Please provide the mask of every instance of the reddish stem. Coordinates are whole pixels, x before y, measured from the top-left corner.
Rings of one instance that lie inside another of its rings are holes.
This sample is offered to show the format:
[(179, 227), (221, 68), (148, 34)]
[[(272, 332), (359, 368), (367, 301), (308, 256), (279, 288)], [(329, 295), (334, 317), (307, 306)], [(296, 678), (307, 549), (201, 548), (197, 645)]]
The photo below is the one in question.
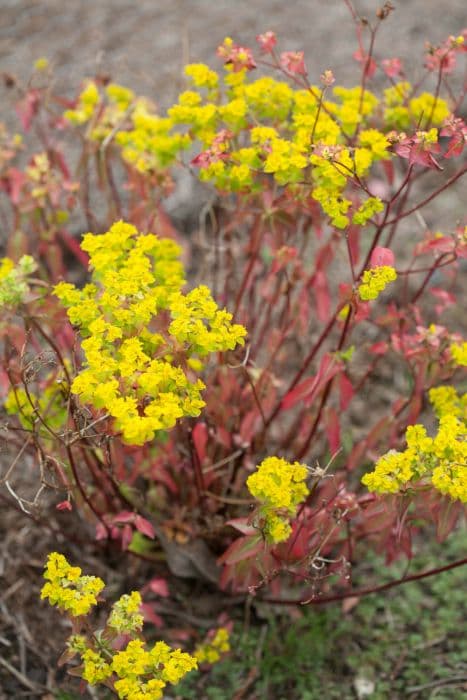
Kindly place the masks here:
[(408, 576), (383, 584), (374, 587), (370, 587), (348, 591), (344, 593), (314, 599), (314, 598), (306, 600), (298, 599), (262, 598), (262, 602), (267, 602), (271, 604), (296, 605), (319, 605), (344, 600), (348, 598), (361, 597), (375, 593), (381, 592), (403, 584), (422, 579), (442, 573), (449, 570), (463, 566), (467, 564), (467, 557), (447, 565), (419, 573)]

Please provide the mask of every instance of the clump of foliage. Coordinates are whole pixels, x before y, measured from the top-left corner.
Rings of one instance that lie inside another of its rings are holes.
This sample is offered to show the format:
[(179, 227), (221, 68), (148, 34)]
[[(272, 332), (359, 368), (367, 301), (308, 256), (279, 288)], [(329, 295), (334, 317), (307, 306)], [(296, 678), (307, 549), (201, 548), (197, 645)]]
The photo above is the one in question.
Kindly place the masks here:
[[(0, 170), (8, 244), (0, 269), (1, 333), (4, 350), (0, 376), (10, 444), (17, 452), (1, 479), (9, 494), (1, 497), (35, 517), (44, 490), (56, 493), (56, 507), (95, 525), (95, 538), (149, 560), (166, 560), (166, 575), (202, 576), (222, 589), (283, 603), (292, 587), (298, 603), (352, 596), (351, 567), (372, 545), (390, 561), (411, 554), (412, 536), (424, 527), (444, 539), (458, 522), (467, 498), (466, 401), (461, 382), (467, 359), (465, 338), (440, 317), (455, 307), (459, 268), (467, 253), (467, 229), (461, 221), (445, 222), (443, 232), (427, 229), (408, 235), (403, 223), (458, 182), (467, 170), (462, 157), (467, 128), (459, 112), (464, 94), (455, 95), (448, 80), (465, 49), (465, 36), (451, 37), (425, 54), (426, 78), (435, 77), (433, 93), (409, 82), (399, 59), (375, 60), (375, 34), (392, 9), (386, 3), (372, 24), (357, 22), (361, 78), (353, 89), (338, 86), (329, 68), (313, 83), (302, 52), (279, 51), (272, 31), (257, 37), (259, 53), (226, 38), (218, 50), (223, 74), (199, 63), (186, 66), (187, 88), (164, 116), (150, 101), (117, 84), (88, 79), (74, 102), (66, 104), (51, 91), (45, 62), (40, 64), (17, 106), (25, 133), (35, 130), (44, 150), (30, 155), (23, 137), (1, 133)], [(164, 214), (164, 199), (173, 189), (177, 172), (188, 171), (216, 192), (216, 203), (200, 221), (198, 238), (185, 239)], [(25, 497), (15, 491), (15, 473), (27, 454), (40, 467), (36, 496)], [(186, 272), (180, 258), (184, 246), (202, 270), (202, 280), (186, 292)], [(388, 404), (378, 404), (378, 373), (385, 366), (397, 378)], [(436, 433), (422, 424), (428, 397), (440, 422)], [(72, 222), (82, 215), (92, 232), (78, 242), (71, 232)], [(79, 164), (74, 175), (66, 156), (68, 143), (80, 144)], [(364, 427), (355, 426), (354, 406), (360, 399), (369, 404)], [(95, 208), (93, 181), (106, 208)], [(363, 26), (370, 29), (369, 49), (364, 46)], [(70, 254), (75, 283), (67, 282)], [(27, 153), (28, 165), (20, 166), (22, 151)]]

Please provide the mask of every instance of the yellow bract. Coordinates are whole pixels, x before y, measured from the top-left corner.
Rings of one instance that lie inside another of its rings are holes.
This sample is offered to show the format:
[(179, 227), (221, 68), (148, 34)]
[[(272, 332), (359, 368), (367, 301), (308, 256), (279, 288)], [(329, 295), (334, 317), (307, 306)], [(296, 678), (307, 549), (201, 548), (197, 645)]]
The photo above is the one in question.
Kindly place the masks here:
[(270, 542), (278, 543), (287, 539), (291, 533), (291, 527), (288, 520), (296, 514), (297, 506), (309, 495), (309, 490), (305, 483), (308, 473), (307, 466), (298, 462), (290, 463), (284, 459), (276, 457), (265, 458), (258, 467), (256, 472), (247, 478), (247, 486), (251, 494), (261, 502), (260, 514), (264, 519), (263, 531), (266, 537)]
[(51, 605), (55, 605), (64, 611), (69, 612), (72, 617), (87, 615), (93, 606), (97, 604), (97, 597), (106, 584), (99, 578), (92, 576), (82, 576), (80, 567), (71, 567), (63, 555), (54, 552), (49, 555), (44, 577), (47, 581), (41, 591), (41, 599), (48, 599)]
[(371, 490), (380, 493), (395, 493), (421, 480), (429, 480), (437, 490), (455, 500), (467, 502), (467, 393), (460, 397), (452, 387), (438, 387), (430, 391), (430, 399), (439, 418), (439, 429), (434, 438), (428, 437), (425, 428), (421, 425), (408, 426), (406, 433), (407, 449), (402, 452), (392, 450), (386, 454), (376, 463), (374, 471), (365, 475), (361, 481)]
[(246, 331), (243, 326), (232, 324), (232, 315), (225, 310), (219, 309), (207, 286), (200, 286), (185, 295), (181, 290), (185, 283), (183, 267), (179, 260), (180, 248), (173, 240), (159, 238), (153, 234), (142, 235), (130, 224), (118, 221), (107, 233), (97, 236), (90, 233), (84, 236), (81, 246), (90, 256), (92, 283), (80, 290), (70, 284), (62, 282), (56, 285), (54, 292), (68, 309), (69, 320), (80, 328), (85, 359), (84, 367), (74, 380), (71, 389), (81, 400), (107, 412), (115, 419), (115, 428), (123, 432), (123, 439), (130, 444), (140, 445), (154, 438), (156, 432), (172, 428), (182, 416), (198, 416), (204, 404), (201, 394), (205, 384), (195, 375), (201, 368), (199, 359), (213, 352), (222, 352), (243, 344)]
[(199, 663), (206, 663), (213, 664), (220, 660), (222, 655), (230, 651), (230, 644), (229, 640), (230, 634), (227, 628), (222, 627), (217, 629), (213, 637), (200, 645), (196, 648), (194, 655), (198, 662)]
[[(165, 642), (157, 641), (151, 649), (147, 649), (144, 641), (140, 639), (130, 639), (124, 648), (117, 651), (109, 644), (112, 638), (107, 629), (107, 636), (98, 631), (87, 638), (84, 634), (71, 634), (67, 644), (69, 652), (80, 655), (82, 661), (81, 676), (90, 684), (106, 683), (110, 679), (120, 700), (162, 699), (162, 690), (169, 683), (176, 684), (190, 671), (197, 668), (197, 659), (179, 649), (171, 649)], [(47, 581), (41, 592), (41, 599), (48, 598), (51, 605), (56, 605), (74, 617), (88, 614), (92, 606), (98, 602), (96, 597), (106, 584), (95, 576), (82, 576), (80, 567), (72, 567), (63, 555), (53, 552), (49, 554), (44, 577)], [(130, 635), (141, 630), (144, 618), (138, 613), (141, 603), (141, 596), (136, 590), (127, 595), (123, 595), (113, 606), (106, 625), (122, 635)], [(224, 651), (228, 641), (220, 637), (216, 647)]]
[[(121, 157), (141, 174), (160, 173), (177, 160), (185, 149), (191, 148), (208, 153), (198, 163), (200, 180), (211, 182), (223, 191), (257, 192), (261, 189), (265, 175), (271, 175), (280, 186), (299, 184), (308, 186), (313, 198), (318, 201), (334, 227), (344, 229), (351, 224), (364, 225), (376, 211), (359, 210), (348, 215), (352, 202), (346, 194), (359, 178), (367, 177), (376, 162), (393, 158), (387, 135), (391, 130), (410, 131), (440, 126), (450, 113), (446, 100), (426, 92), (416, 95), (410, 82), (401, 81), (384, 90), (383, 99), (359, 86), (348, 88), (337, 86), (330, 91), (314, 84), (308, 89), (298, 88), (269, 76), (252, 79), (250, 71), (226, 63), (223, 79), (205, 64), (197, 63), (185, 66), (190, 89), (183, 91), (164, 117), (158, 114), (154, 105), (120, 85), (112, 84), (103, 90), (89, 80), (78, 99), (76, 108), (65, 112), (65, 118), (76, 124), (88, 124), (86, 137), (101, 143), (108, 137), (121, 148)], [(378, 130), (374, 125), (378, 111), (383, 114), (384, 128)], [(218, 138), (225, 133), (225, 142), (220, 155)], [(326, 147), (332, 148), (326, 155), (322, 152)], [(223, 46), (229, 50), (228, 40)]]
[(451, 355), (455, 361), (458, 365), (467, 366), (467, 342), (465, 341), (461, 343), (455, 343), (450, 346)]
[(362, 301), (367, 301), (376, 299), (389, 283), (397, 279), (397, 273), (393, 267), (384, 265), (365, 270), (362, 277), (362, 281), (358, 288), (358, 293)]

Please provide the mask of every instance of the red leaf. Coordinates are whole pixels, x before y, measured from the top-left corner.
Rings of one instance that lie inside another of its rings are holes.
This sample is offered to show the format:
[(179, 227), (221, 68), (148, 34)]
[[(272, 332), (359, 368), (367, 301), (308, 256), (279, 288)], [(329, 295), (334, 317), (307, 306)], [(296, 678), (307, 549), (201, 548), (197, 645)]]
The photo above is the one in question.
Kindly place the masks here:
[(324, 421), (325, 425), (325, 431), (331, 454), (334, 454), (339, 451), (341, 445), (340, 438), (340, 428), (338, 415), (334, 408), (330, 407), (325, 411)]
[(446, 497), (441, 497), (441, 507), (435, 518), (435, 520), (437, 531), (437, 539), (442, 542), (453, 529), (460, 516), (463, 511), (463, 507), (461, 503), (457, 503)]
[(21, 101), (16, 104), (16, 111), (25, 132), (29, 130), (32, 121), (38, 110), (40, 94), (38, 90), (30, 90)]
[(261, 418), (256, 408), (246, 414), (243, 419), (240, 426), (239, 432), (242, 442), (248, 444), (251, 442), (253, 436), (256, 432), (257, 426)]
[(135, 525), (138, 531), (146, 536), (151, 539), (154, 539), (155, 533), (153, 525), (147, 520), (139, 515), (135, 515)]
[(373, 344), (369, 349), (369, 351), (373, 354), (379, 355), (383, 355), (387, 353), (389, 346), (387, 342), (385, 341), (380, 341), (378, 342)]
[(389, 184), (392, 185), (394, 182), (395, 171), (393, 162), (389, 160), (383, 160), (382, 162), (382, 166), (385, 172), (385, 174)]
[(391, 266), (392, 268), (394, 265), (394, 255), (392, 251), (388, 248), (376, 246), (373, 251), (371, 256), (370, 263), (371, 267)]
[(308, 378), (301, 382), (284, 397), (282, 401), (282, 407), (286, 410), (292, 407), (302, 400), (304, 401), (306, 406), (310, 405), (313, 399), (321, 388), (326, 383), (331, 379), (341, 370), (342, 364), (329, 354), (325, 354), (322, 358), (317, 374), (313, 377)]
[(367, 54), (360, 49), (357, 49), (353, 54), (353, 58), (358, 62), (362, 64), (364, 69), (364, 73), (365, 77), (371, 78), (374, 74), (377, 68), (377, 65), (373, 58), (368, 54)]
[(166, 580), (162, 578), (153, 578), (147, 586), (153, 593), (162, 597), (168, 597), (170, 594), (168, 585)]
[(282, 400), (282, 408), (286, 410), (292, 407), (305, 398), (318, 382), (317, 376), (312, 376), (299, 383), (289, 392), (286, 395)]
[(439, 300), (439, 303), (435, 305), (436, 314), (440, 315), (446, 308), (457, 302), (455, 295), (441, 288), (433, 287), (428, 290), (433, 296)]
[(252, 536), (241, 537), (232, 543), (217, 561), (219, 565), (224, 564), (231, 565), (256, 556), (262, 549), (264, 545), (261, 534), (257, 534)]
[(353, 397), (354, 393), (352, 384), (345, 373), (339, 375), (340, 405), (341, 411), (345, 411)]
[(152, 606), (144, 602), (140, 607), (142, 613), (145, 621), (150, 622), (160, 629), (164, 624), (162, 618), (157, 614)]
[(10, 380), (6, 371), (0, 368), (0, 399), (4, 399), (8, 393), (11, 387)]
[(399, 76), (403, 74), (403, 70), (402, 63), (400, 59), (396, 57), (389, 59), (383, 59), (381, 62), (382, 68), (385, 73), (388, 77), (393, 78)]
[(216, 430), (216, 439), (224, 448), (230, 449), (232, 445), (232, 438), (231, 434), (227, 429), (222, 426), (218, 426)]
[(105, 540), (108, 538), (108, 531), (104, 524), (100, 521), (96, 526), (96, 532), (95, 537), (96, 541)]
[(21, 197), (21, 192), (23, 185), (27, 179), (25, 174), (21, 171), (15, 168), (10, 168), (8, 171), (8, 176), (9, 192), (10, 198), (13, 204), (18, 205)]
[(132, 528), (129, 524), (125, 524), (121, 530), (121, 545), (122, 551), (126, 551), (131, 543), (133, 536), (133, 532)]
[(316, 312), (319, 320), (324, 322), (328, 319), (330, 312), (330, 296), (327, 278), (323, 270), (317, 270), (313, 280), (313, 286), (316, 302)]
[(133, 523), (135, 519), (135, 513), (130, 511), (121, 511), (121, 512), (114, 516), (113, 515), (112, 521), (115, 523), (126, 523), (131, 522)]
[(201, 421), (194, 426), (192, 433), (192, 437), (199, 461), (202, 463), (206, 460), (206, 446), (208, 438), (208, 432), (206, 424)]
[(158, 235), (161, 237), (166, 237), (178, 241), (180, 237), (179, 233), (175, 227), (161, 204), (157, 208), (156, 218)]
[(61, 502), (56, 505), (56, 509), (60, 511), (72, 511), (72, 505), (70, 501), (66, 500)]
[(225, 523), (225, 525), (229, 525), (240, 532), (244, 535), (252, 535), (258, 532), (250, 523), (248, 518), (236, 518), (230, 520)]
[(348, 227), (347, 237), (350, 253), (352, 257), (353, 264), (355, 265), (358, 263), (360, 256), (360, 240), (361, 226), (352, 225)]

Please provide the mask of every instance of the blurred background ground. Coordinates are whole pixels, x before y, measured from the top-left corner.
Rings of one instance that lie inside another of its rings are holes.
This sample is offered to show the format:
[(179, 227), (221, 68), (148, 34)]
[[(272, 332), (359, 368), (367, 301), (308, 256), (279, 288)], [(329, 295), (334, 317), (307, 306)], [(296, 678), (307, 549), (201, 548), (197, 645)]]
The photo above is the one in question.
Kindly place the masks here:
[[(35, 59), (44, 55), (53, 62), (60, 88), (74, 95), (79, 81), (100, 71), (110, 72), (114, 79), (152, 97), (165, 107), (173, 101), (182, 83), (182, 67), (188, 61), (216, 62), (215, 49), (227, 34), (244, 45), (254, 44), (254, 35), (272, 29), (280, 36), (282, 50), (305, 50), (311, 79), (316, 80), (324, 69), (332, 68), (339, 84), (348, 82), (355, 74), (355, 67), (349, 58), (356, 45), (348, 10), (342, 0), (291, 0), (156, 0), (1, 0), (0, 5), (0, 57), (2, 69), (26, 78)], [(458, 33), (467, 23), (466, 0), (393, 0), (395, 11), (382, 29), (377, 46), (377, 56), (399, 56), (406, 61), (409, 74), (415, 69), (421, 71), (420, 57), (426, 38), (436, 44), (448, 35)], [(355, 0), (356, 9), (371, 20), (384, 0)]]
[[(33, 62), (44, 55), (52, 62), (59, 92), (74, 96), (83, 77), (108, 72), (112, 79), (156, 100), (162, 108), (169, 106), (184, 85), (182, 67), (187, 61), (203, 61), (220, 68), (214, 50), (227, 34), (245, 45), (253, 45), (255, 34), (270, 29), (278, 33), (283, 51), (304, 49), (312, 81), (326, 68), (332, 68), (338, 83), (351, 85), (357, 70), (350, 57), (357, 45), (348, 10), (342, 0), (247, 0), (0, 0), (0, 70), (28, 80)], [(357, 671), (363, 667), (363, 678), (374, 684), (371, 698), (378, 700), (405, 698), (466, 698), (466, 646), (459, 631), (465, 612), (465, 598), (461, 597), (463, 575), (461, 570), (439, 579), (438, 589), (430, 583), (404, 589), (380, 600), (372, 599), (341, 620), (340, 609), (314, 617), (311, 610), (304, 625), (296, 625), (296, 635), (286, 636), (291, 627), (289, 617), (278, 621), (265, 618), (248, 639), (240, 625), (238, 651), (211, 684), (187, 683), (181, 697), (231, 700), (226, 685), (235, 685), (239, 698), (279, 700), (283, 697), (312, 700), (323, 697), (357, 698)], [(45, 553), (61, 546), (47, 530), (36, 527), (20, 514), (0, 510), (0, 700), (27, 697), (71, 699), (78, 695), (51, 693), (45, 689), (62, 687), (63, 675), (55, 666), (67, 630), (57, 615), (37, 602)], [(404, 58), (409, 76), (420, 76), (421, 58), (426, 38), (435, 44), (467, 25), (466, 0), (394, 0), (396, 11), (382, 27), (375, 56)], [(111, 572), (91, 554), (75, 549), (75, 560), (88, 571), (108, 579)], [(454, 226), (461, 198), (445, 199), (431, 211), (434, 220), (449, 214), (449, 224)], [(0, 85), (0, 119), (13, 126), (16, 119), (4, 84)], [(461, 557), (466, 545), (458, 538), (451, 553), (440, 547), (427, 566), (451, 556)], [(357, 10), (371, 19), (383, 0), (355, 0)], [(295, 680), (287, 672), (296, 664)]]
[[(188, 62), (206, 62), (219, 70), (221, 65), (215, 54), (216, 48), (228, 34), (245, 46), (254, 46), (256, 34), (272, 29), (278, 34), (280, 50), (304, 50), (311, 82), (317, 82), (324, 69), (332, 68), (338, 84), (354, 85), (359, 68), (351, 56), (357, 46), (354, 27), (345, 0), (295, 0), (288, 2), (280, 0), (41, 0), (0, 0), (0, 73), (15, 75), (23, 84), (29, 79), (34, 61), (40, 57), (47, 57), (54, 71), (55, 93), (70, 97), (77, 96), (82, 79), (100, 74), (151, 98), (164, 111), (186, 85), (182, 67)], [(437, 45), (451, 34), (458, 34), (467, 24), (467, 8), (465, 0), (393, 0), (394, 11), (380, 29), (376, 44), (375, 58), (401, 57), (407, 73), (414, 83), (422, 75), (425, 40)], [(17, 126), (17, 118), (12, 107), (12, 96), (6, 81), (0, 81), (0, 118), (13, 132)], [(191, 186), (169, 203), (170, 214), (178, 218), (177, 208), (188, 210), (192, 216), (193, 199), (204, 199), (206, 194)], [(460, 214), (461, 199), (452, 188), (437, 206), (438, 219), (449, 212), (454, 225)], [(385, 0), (354, 0), (355, 11), (373, 22), (377, 10)], [(440, 223), (429, 216), (426, 224), (437, 228)], [(434, 89), (434, 85), (426, 83), (423, 89)]]

